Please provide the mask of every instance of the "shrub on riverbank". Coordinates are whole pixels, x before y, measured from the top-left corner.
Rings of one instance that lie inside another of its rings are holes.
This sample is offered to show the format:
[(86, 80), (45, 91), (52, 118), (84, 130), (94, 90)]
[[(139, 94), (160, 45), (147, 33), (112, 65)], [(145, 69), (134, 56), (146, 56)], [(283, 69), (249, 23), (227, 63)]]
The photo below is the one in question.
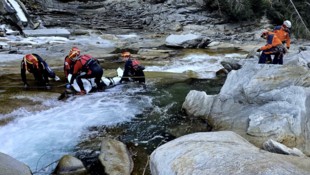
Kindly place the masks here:
[(224, 18), (231, 21), (250, 21), (259, 20), (262, 16), (266, 15), (275, 25), (281, 25), (286, 19), (291, 21), (293, 26), (292, 31), (296, 38), (305, 38), (310, 39), (310, 33), (309, 29), (310, 23), (310, 19), (308, 14), (310, 13), (310, 4), (305, 0), (285, 0), (281, 1), (271, 0), (205, 0), (206, 8), (211, 10), (216, 11)]

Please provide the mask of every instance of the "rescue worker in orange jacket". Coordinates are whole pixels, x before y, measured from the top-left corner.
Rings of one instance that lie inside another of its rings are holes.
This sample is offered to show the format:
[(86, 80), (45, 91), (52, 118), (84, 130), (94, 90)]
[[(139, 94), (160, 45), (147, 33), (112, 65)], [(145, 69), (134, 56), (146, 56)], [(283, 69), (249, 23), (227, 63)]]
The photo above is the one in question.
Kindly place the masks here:
[(80, 51), (77, 49), (71, 49), (71, 50), (69, 54), (69, 58), (74, 64), (73, 68), (72, 77), (69, 83), (72, 84), (75, 78), (81, 90), (78, 94), (78, 95), (82, 95), (86, 94), (86, 92), (83, 85), (82, 78), (95, 78), (95, 82), (98, 90), (103, 90), (103, 84), (101, 83), (101, 79), (103, 74), (103, 70), (99, 63), (99, 61), (91, 56), (91, 55), (86, 54), (84, 55), (80, 55)]
[(291, 22), (287, 20), (285, 20), (281, 26), (276, 26), (273, 31), (276, 35), (281, 41), (284, 44), (286, 44), (286, 48), (289, 49), (290, 47), (290, 34)]
[(32, 73), (36, 81), (38, 86), (49, 86), (49, 78), (51, 78), (55, 80), (56, 81), (60, 80), (59, 78), (43, 59), (38, 55), (33, 53), (34, 54), (28, 54), (24, 56), (21, 62), (21, 77), (25, 88), (29, 87), (26, 76), (26, 70), (30, 73)]
[(133, 59), (131, 59), (131, 53), (129, 52), (123, 52), (121, 55), (123, 61), (125, 61), (125, 63), (123, 75), (120, 81), (121, 84), (124, 80), (125, 82), (129, 81), (129, 77), (134, 81), (139, 81), (137, 82), (145, 84), (145, 78), (144, 71), (143, 73), (144, 68), (137, 60)]
[(272, 64), (283, 64), (283, 56), (285, 48), (284, 47), (280, 39), (272, 32), (265, 31), (261, 36), (261, 37), (267, 40), (267, 44), (258, 49), (257, 52), (263, 51), (259, 59), (259, 64), (263, 64), (268, 63), (267, 60), (271, 60), (271, 55), (274, 55), (274, 60), (273, 58)]
[(72, 47), (72, 48), (67, 56), (65, 57), (64, 62), (64, 73), (68, 83), (66, 84), (66, 88), (69, 89), (71, 88), (71, 85), (69, 83), (70, 81), (68, 79), (68, 75), (73, 73), (74, 62), (70, 59), (72, 57), (76, 55), (80, 55), (80, 50), (76, 47)]

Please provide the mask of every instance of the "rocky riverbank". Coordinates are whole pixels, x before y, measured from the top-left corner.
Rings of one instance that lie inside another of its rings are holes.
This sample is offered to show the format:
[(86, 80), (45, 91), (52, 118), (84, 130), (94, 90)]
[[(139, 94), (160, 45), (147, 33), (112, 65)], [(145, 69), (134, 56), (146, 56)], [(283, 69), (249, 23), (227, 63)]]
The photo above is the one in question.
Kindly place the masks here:
[[(92, 1), (83, 2), (77, 1), (63, 3), (55, 0), (45, 0), (39, 4), (33, 1), (24, 1), (34, 21), (42, 21), (39, 29), (64, 28), (69, 31), (70, 35), (54, 39), (35, 37), (25, 38), (19, 35), (8, 35), (2, 39), (1, 55), (13, 59), (0, 66), (1, 77), (8, 79), (8, 75), (13, 74), (17, 80), (19, 69), (19, 61), (23, 54), (31, 52), (40, 53), (58, 73), (62, 73), (63, 58), (73, 45), (82, 48), (84, 53), (90, 53), (102, 61), (105, 68), (113, 69), (121, 64), (116, 63), (122, 50), (129, 50), (146, 65), (157, 65), (181, 55), (184, 48), (202, 48), (207, 52), (222, 52), (226, 49), (249, 52), (248, 57), (225, 60), (214, 73), (228, 73), (228, 78), (220, 93), (215, 95), (210, 95), (197, 91), (191, 91), (183, 104), (183, 108), (189, 116), (189, 122), (198, 121), (194, 126), (200, 126), (207, 122), (211, 126), (213, 132), (208, 132), (210, 127), (204, 125), (200, 131), (206, 132), (183, 136), (171, 141), (155, 150), (151, 155), (149, 163), (148, 154), (143, 148), (123, 144), (116, 139), (105, 138), (101, 141), (99, 153), (93, 150), (87, 155), (93, 155), (98, 162), (94, 161), (84, 167), (80, 160), (70, 156), (64, 156), (54, 173), (71, 172), (85, 174), (87, 170), (91, 169), (90, 174), (98, 174), (118, 172), (122, 174), (138, 173), (165, 174), (261, 174), (309, 174), (309, 126), (309, 112), (307, 108), (309, 104), (309, 52), (307, 43), (293, 38), (290, 52), (285, 56), (284, 65), (257, 65), (258, 57), (254, 50), (266, 42), (260, 39), (261, 31), (267, 27), (273, 26), (263, 19), (259, 22), (236, 23), (225, 23), (214, 14), (208, 12), (203, 9), (203, 1), (185, 1), (171, 0), (163, 2), (155, 1), (122, 0)], [(9, 169), (10, 173), (17, 174), (31, 174), (28, 167), (4, 154), (0, 154), (1, 161), (10, 163), (1, 163), (0, 169)], [(195, 131), (193, 126), (192, 131), (174, 133), (169, 140)], [(128, 154), (136, 151), (144, 155), (139, 157)], [(11, 120), (2, 120), (1, 124), (8, 124)], [(43, 99), (51, 95), (43, 93)], [(111, 132), (117, 134), (120, 130), (116, 129)], [(234, 132), (218, 132), (216, 131), (228, 130)], [(133, 161), (138, 162), (134, 168)], [(3, 112), (8, 113), (15, 108)], [(281, 153), (275, 155), (268, 152)], [(21, 104), (26, 99), (19, 100)], [(94, 158), (90, 156), (84, 160)]]

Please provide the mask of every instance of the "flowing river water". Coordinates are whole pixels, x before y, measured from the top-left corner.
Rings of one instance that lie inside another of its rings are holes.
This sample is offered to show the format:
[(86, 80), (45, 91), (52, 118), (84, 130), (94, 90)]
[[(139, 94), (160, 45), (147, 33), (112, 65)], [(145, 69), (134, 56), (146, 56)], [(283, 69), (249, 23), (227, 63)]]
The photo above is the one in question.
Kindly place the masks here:
[[(197, 90), (204, 91), (208, 94), (218, 94), (225, 80), (225, 76), (216, 76), (215, 71), (220, 65), (220, 61), (234, 57), (243, 57), (243, 54), (234, 54), (216, 53), (211, 54), (190, 52), (178, 59), (148, 66), (145, 68), (147, 88), (134, 84), (122, 84), (109, 89), (104, 92), (93, 93), (83, 96), (74, 96), (63, 101), (57, 99), (59, 93), (51, 93), (47, 96), (41, 96), (42, 90), (31, 90), (32, 96), (25, 96), (25, 92), (20, 88), (16, 88), (13, 92), (15, 96), (7, 98), (7, 104), (14, 109), (8, 113), (0, 115), (0, 152), (7, 154), (27, 164), (35, 174), (50, 174), (55, 165), (44, 168), (48, 165), (60, 159), (63, 155), (68, 154), (76, 156), (85, 161), (92, 155), (97, 155), (100, 148), (100, 138), (112, 135), (136, 150), (140, 149), (146, 157), (158, 146), (180, 135), (198, 131), (207, 131), (211, 128), (203, 121), (188, 120), (181, 111), (181, 107), (187, 94), (191, 90)], [(26, 107), (20, 104), (26, 100), (30, 104)], [(1, 90), (2, 96), (11, 90)], [(135, 158), (135, 163), (139, 164), (138, 158), (141, 154)], [(144, 166), (146, 159), (142, 159), (140, 163)], [(134, 171), (141, 173), (141, 164), (140, 169)], [(2, 76), (1, 82), (5, 81)], [(9, 103), (15, 100), (14, 104)]]

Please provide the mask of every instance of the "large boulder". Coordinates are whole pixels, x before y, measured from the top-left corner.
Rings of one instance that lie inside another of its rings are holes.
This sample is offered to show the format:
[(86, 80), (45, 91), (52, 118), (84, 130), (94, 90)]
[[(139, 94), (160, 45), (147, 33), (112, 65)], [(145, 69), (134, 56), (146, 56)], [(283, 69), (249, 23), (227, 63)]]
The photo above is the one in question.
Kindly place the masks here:
[(77, 158), (70, 155), (64, 155), (60, 160), (56, 168), (54, 173), (57, 175), (86, 175), (87, 173), (87, 171), (82, 162), (82, 161)]
[(10, 156), (0, 152), (0, 175), (32, 175), (32, 173), (29, 167), (23, 163), (11, 157)]
[(112, 139), (108, 138), (104, 138), (102, 141), (101, 146), (101, 152), (99, 156), (99, 160), (103, 166), (105, 170), (105, 174), (106, 173), (110, 175), (130, 175), (133, 169), (133, 161), (125, 144), (117, 140)]
[(152, 175), (174, 175), (178, 174), (187, 175), (197, 175), (232, 174), (236, 175), (253, 174), (291, 175), (294, 174), (305, 175), (310, 173), (310, 159), (301, 157), (291, 156), (271, 153), (260, 149), (254, 146), (238, 135), (229, 131), (223, 131), (219, 132), (214, 132), (196, 133), (180, 137), (159, 147), (151, 154), (150, 161), (150, 167)]
[[(213, 127), (214, 130), (231, 130), (238, 133), (256, 145), (262, 148), (262, 144), (270, 138), (289, 147), (296, 147), (308, 155), (310, 154), (310, 139), (309, 135), (310, 125), (309, 119), (310, 115), (308, 108), (310, 104), (310, 81), (310, 77), (307, 59), (302, 57), (309, 54), (304, 53), (297, 56), (285, 58), (288, 62), (284, 65), (274, 65), (258, 64), (252, 61), (248, 61), (243, 64), (241, 69), (229, 73), (226, 81), (220, 92), (217, 96), (206, 96), (205, 98), (211, 102), (213, 101), (212, 108), (205, 116)], [(191, 107), (196, 109), (196, 106)], [(208, 108), (209, 105), (204, 107)]]
[(182, 109), (184, 109), (187, 115), (190, 116), (197, 117), (201, 117), (209, 114), (213, 103), (213, 96), (207, 95), (206, 93), (201, 91), (191, 90), (187, 95), (185, 101), (182, 106)]
[(207, 47), (210, 42), (210, 39), (201, 35), (197, 34), (187, 33), (189, 34), (175, 34), (169, 35), (166, 39), (166, 45), (171, 47), (190, 48), (203, 48)]

